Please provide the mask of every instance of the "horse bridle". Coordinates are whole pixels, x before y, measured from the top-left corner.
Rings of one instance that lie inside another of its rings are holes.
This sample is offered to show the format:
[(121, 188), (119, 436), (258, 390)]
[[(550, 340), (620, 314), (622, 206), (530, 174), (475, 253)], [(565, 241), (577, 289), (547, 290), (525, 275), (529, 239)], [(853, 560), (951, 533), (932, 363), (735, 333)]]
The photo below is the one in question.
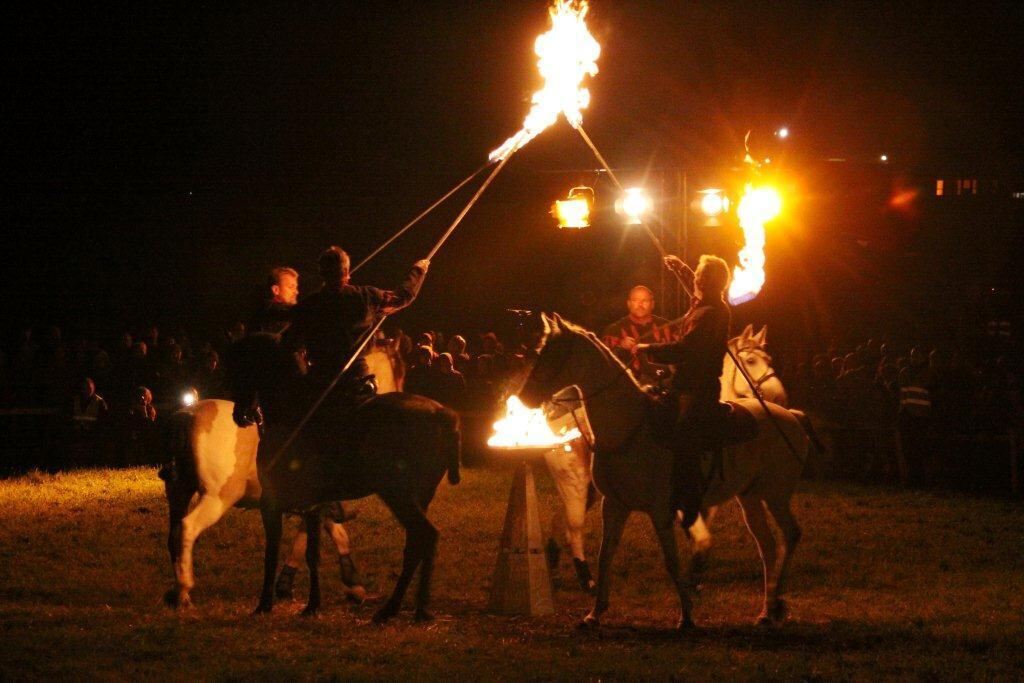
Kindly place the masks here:
[[(754, 390), (763, 397), (761, 390), (762, 385), (769, 380), (777, 377), (775, 371), (769, 364), (766, 370), (757, 378), (750, 378), (750, 382)], [(730, 381), (730, 386), (735, 388), (735, 381), (736, 377), (739, 373), (739, 369), (738, 364), (734, 362), (733, 372)], [(738, 348), (736, 351), (737, 358), (742, 359), (742, 354), (747, 353), (752, 353), (752, 349), (746, 348), (742, 349)]]

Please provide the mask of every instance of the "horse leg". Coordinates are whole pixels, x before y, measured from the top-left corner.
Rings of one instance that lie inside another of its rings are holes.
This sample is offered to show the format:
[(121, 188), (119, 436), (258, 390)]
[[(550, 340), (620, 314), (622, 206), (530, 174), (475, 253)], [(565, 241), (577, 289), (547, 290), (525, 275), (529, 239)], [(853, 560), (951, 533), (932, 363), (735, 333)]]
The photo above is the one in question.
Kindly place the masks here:
[(770, 500), (766, 501), (768, 509), (781, 530), (783, 538), (783, 555), (776, 582), (774, 595), (770, 597), (768, 616), (775, 622), (780, 622), (785, 619), (787, 608), (786, 604), (782, 597), (787, 587), (789, 568), (793, 553), (802, 536), (802, 531), (792, 512), (790, 501), (786, 500)]
[[(587, 562), (584, 549), (584, 539), (585, 519), (588, 506), (588, 496), (591, 480), (584, 460), (575, 449), (569, 451), (559, 448), (545, 458), (563, 505), (556, 512), (552, 525), (554, 536), (558, 530), (571, 553), (576, 574), (581, 589), (585, 592), (592, 593), (596, 585)], [(549, 565), (554, 570), (557, 566), (559, 547), (554, 538), (549, 541), (548, 550)]]
[(194, 586), (193, 561), (193, 551), (195, 543), (200, 534), (220, 519), (233, 501), (227, 502), (216, 495), (202, 494), (193, 510), (182, 518), (181, 523), (179, 554), (175, 566), (177, 586), (177, 594), (175, 602), (179, 607), (191, 607), (190, 591)]
[(323, 522), (323, 527), (333, 541), (338, 554), (340, 571), (343, 585), (343, 591), (347, 600), (357, 604), (362, 604), (366, 598), (365, 582), (356, 567), (351, 557), (350, 539), (345, 528), (341, 522), (337, 522), (325, 515)]
[(602, 506), (602, 514), (603, 524), (602, 541), (599, 554), (597, 593), (594, 607), (579, 625), (585, 629), (600, 626), (600, 618), (607, 609), (609, 601), (612, 562), (622, 535), (625, 524), (629, 516), (629, 510), (623, 505), (609, 497), (605, 497)]
[(766, 513), (760, 498), (753, 496), (743, 496), (738, 499), (747, 528), (755, 540), (763, 564), (764, 590), (763, 608), (757, 619), (758, 624), (769, 624), (771, 621), (769, 617), (769, 596), (774, 593), (776, 554), (776, 541), (768, 524)]
[[(272, 610), (274, 601), (274, 578), (278, 562), (282, 532), (282, 511), (264, 497), (261, 501), (260, 509), (265, 535), (264, 579), (259, 603), (255, 611), (256, 614), (268, 613)], [(307, 558), (308, 556), (308, 547), (314, 544), (307, 541)]]
[(319, 581), (320, 539), (319, 519), (320, 515), (319, 510), (316, 509), (303, 515), (304, 528), (307, 532), (305, 559), (310, 574), (309, 597), (307, 604), (302, 612), (302, 616), (315, 616), (318, 612), (321, 605), (321, 593)]
[[(180, 560), (183, 534), (183, 519), (188, 511), (188, 505), (195, 491), (191, 488), (168, 482), (165, 486), (169, 509), (169, 525), (167, 545), (173, 570), (176, 569)], [(179, 606), (180, 589), (176, 587), (166, 591), (164, 598), (167, 605), (173, 607)]]
[(673, 526), (674, 514), (665, 514), (656, 516), (652, 514), (651, 519), (653, 527), (662, 551), (666, 569), (679, 597), (681, 610), (677, 625), (678, 630), (683, 630), (693, 628), (692, 611), (693, 604), (690, 595), (690, 582), (681, 578), (678, 555), (678, 549)]
[[(406, 540), (403, 555), (402, 571), (391, 595), (387, 601), (376, 613), (373, 618), (375, 623), (382, 624), (400, 612), (402, 601), (415, 572), (423, 560), (427, 547), (436, 544), (437, 532), (427, 519), (417, 503), (407, 495), (381, 494), (381, 498), (405, 530)], [(420, 592), (417, 599), (417, 617), (428, 617), (425, 604), (420, 601), (424, 598), (429, 599), (429, 586), (424, 587), (421, 580)]]
[(693, 543), (693, 548), (686, 576), (687, 583), (696, 591), (701, 586), (703, 574), (706, 570), (708, 562), (708, 558), (712, 544), (712, 538), (709, 528), (713, 517), (717, 509), (712, 507), (708, 512), (707, 520), (700, 515), (688, 531)]

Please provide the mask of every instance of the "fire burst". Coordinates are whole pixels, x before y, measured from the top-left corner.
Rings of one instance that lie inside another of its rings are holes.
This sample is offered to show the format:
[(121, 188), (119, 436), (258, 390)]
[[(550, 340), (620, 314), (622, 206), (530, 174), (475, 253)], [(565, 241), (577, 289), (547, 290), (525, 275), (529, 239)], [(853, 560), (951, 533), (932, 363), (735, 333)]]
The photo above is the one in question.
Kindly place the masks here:
[(561, 434), (555, 434), (550, 427), (541, 409), (529, 409), (514, 395), (508, 398), (506, 404), (506, 415), (493, 424), (494, 434), (488, 440), (488, 446), (511, 449), (529, 447), (553, 447), (580, 437), (580, 431), (575, 428), (561, 430)]
[(581, 86), (584, 77), (597, 75), (596, 61), (600, 53), (600, 46), (590, 33), (584, 20), (589, 7), (585, 0), (556, 0), (549, 10), (551, 28), (536, 39), (535, 46), (540, 74), (544, 79), (544, 87), (533, 95), (531, 109), (525, 119), (523, 128), (488, 155), (491, 161), (501, 161), (520, 149), (545, 129), (555, 123), (560, 111), (574, 128), (582, 124), (582, 110), (588, 106), (590, 98), (589, 91)]
[(728, 296), (730, 304), (735, 305), (748, 301), (757, 296), (765, 282), (765, 223), (776, 217), (781, 209), (781, 199), (777, 192), (769, 188), (754, 188), (749, 184), (737, 210), (740, 225), (744, 234), (744, 245), (738, 256), (739, 264), (734, 269), (733, 277)]

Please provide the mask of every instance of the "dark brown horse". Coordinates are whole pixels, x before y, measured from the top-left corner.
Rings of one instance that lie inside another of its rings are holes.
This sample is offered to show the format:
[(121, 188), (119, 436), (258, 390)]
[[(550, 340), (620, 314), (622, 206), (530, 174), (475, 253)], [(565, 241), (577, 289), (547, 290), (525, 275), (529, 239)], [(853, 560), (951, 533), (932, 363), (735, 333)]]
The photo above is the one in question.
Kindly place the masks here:
[[(317, 504), (378, 495), (406, 531), (402, 571), (391, 596), (373, 618), (382, 623), (399, 612), (405, 592), (418, 568), (420, 577), (414, 616), (419, 621), (430, 619), (428, 605), (438, 532), (425, 513), (445, 473), (452, 484), (459, 482), (460, 433), (457, 414), (431, 399), (405, 393), (391, 393), (376, 396), (355, 409), (329, 397), (291, 445), (280, 457), (274, 457), (310, 401), (295, 373), (293, 359), (269, 336), (255, 335), (238, 343), (231, 353), (229, 372), (236, 405), (246, 407), (261, 406), (268, 426), (257, 464), (262, 493), (260, 507), (266, 539), (264, 582), (257, 613), (270, 612), (274, 602), (273, 583), (277, 567), (284, 512), (302, 512), (306, 517), (306, 528), (317, 529)], [(321, 607), (318, 571), (319, 534), (310, 534), (306, 557), (310, 572), (310, 598), (303, 614), (313, 614)]]
[[(574, 387), (584, 406), (593, 441), (592, 481), (604, 496), (602, 508), (603, 532), (599, 560), (596, 604), (582, 624), (595, 627), (608, 607), (610, 588), (610, 567), (628, 516), (634, 511), (645, 513), (651, 520), (681, 604), (680, 628), (692, 626), (691, 576), (680, 576), (677, 547), (673, 527), (675, 512), (671, 503), (673, 452), (659, 439), (653, 402), (619, 360), (593, 334), (556, 316), (543, 318), (545, 333), (538, 348), (538, 357), (519, 395), (526, 405), (536, 407), (566, 387)], [(764, 607), (758, 620), (771, 623), (783, 619), (786, 609), (782, 596), (792, 554), (801, 534), (790, 508), (790, 499), (800, 475), (807, 446), (806, 436), (796, 417), (783, 407), (768, 403), (766, 411), (755, 399), (742, 399), (737, 402), (753, 414), (759, 425), (759, 435), (752, 441), (727, 449), (721, 478), (706, 494), (702, 507), (715, 506), (735, 496), (742, 507), (747, 525), (759, 548), (764, 568)], [(782, 530), (781, 563), (766, 515), (770, 514)], [(785, 434), (785, 439), (768, 420), (773, 419)], [(801, 452), (791, 453), (786, 440)]]

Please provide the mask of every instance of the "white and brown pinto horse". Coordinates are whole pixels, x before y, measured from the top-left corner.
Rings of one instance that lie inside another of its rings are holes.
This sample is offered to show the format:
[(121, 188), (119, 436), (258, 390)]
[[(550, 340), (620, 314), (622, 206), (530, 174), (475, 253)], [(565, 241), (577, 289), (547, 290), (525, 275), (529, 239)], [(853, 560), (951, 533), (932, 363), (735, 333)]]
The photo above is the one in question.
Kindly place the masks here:
[[(569, 449), (561, 448), (553, 449), (546, 454), (545, 459), (562, 503), (553, 516), (553, 536), (561, 536), (570, 553), (580, 586), (584, 591), (591, 591), (596, 587), (584, 551), (585, 516), (595, 499), (590, 472), (590, 454), (585, 439), (580, 439)], [(751, 383), (755, 386), (764, 400), (784, 407), (789, 404), (786, 391), (771, 366), (772, 357), (765, 351), (766, 337), (766, 326), (755, 335), (749, 324), (740, 335), (729, 340), (730, 353), (724, 356), (721, 383), (721, 401), (732, 401), (743, 398), (754, 398)], [(694, 541), (694, 555), (692, 565), (697, 574), (705, 567), (712, 540), (709, 529), (717, 508), (710, 508), (691, 528), (690, 533)], [(548, 541), (547, 552), (552, 568), (556, 565), (560, 552), (558, 540), (554, 537)], [(734, 355), (740, 361), (752, 382), (747, 381), (732, 359)], [(803, 414), (793, 411), (803, 424)]]
[[(651, 519), (669, 574), (677, 590), (681, 606), (680, 627), (692, 626), (692, 566), (686, 577), (680, 575), (673, 524), (677, 517), (671, 503), (673, 452), (658, 438), (653, 400), (638, 384), (622, 363), (593, 334), (556, 316), (543, 318), (545, 334), (538, 349), (538, 357), (519, 395), (526, 405), (536, 407), (567, 387), (574, 387), (586, 409), (588, 428), (594, 438), (591, 471), (595, 486), (604, 497), (602, 508), (603, 530), (599, 562), (596, 603), (582, 624), (595, 627), (609, 606), (611, 564), (628, 517), (633, 510), (645, 513)], [(807, 438), (797, 418), (785, 408), (768, 402), (767, 410), (755, 399), (738, 399), (738, 403), (748, 410), (758, 422), (759, 432), (755, 439), (726, 450), (721, 479), (706, 493), (702, 506), (710, 508), (734, 497), (740, 504), (749, 530), (761, 554), (764, 576), (764, 604), (758, 620), (766, 623), (782, 621), (787, 610), (782, 599), (792, 555), (802, 533), (790, 509), (790, 500), (801, 472), (807, 448)], [(783, 543), (779, 549), (768, 522), (769, 513), (782, 531)], [(798, 449), (792, 453), (789, 443)]]

